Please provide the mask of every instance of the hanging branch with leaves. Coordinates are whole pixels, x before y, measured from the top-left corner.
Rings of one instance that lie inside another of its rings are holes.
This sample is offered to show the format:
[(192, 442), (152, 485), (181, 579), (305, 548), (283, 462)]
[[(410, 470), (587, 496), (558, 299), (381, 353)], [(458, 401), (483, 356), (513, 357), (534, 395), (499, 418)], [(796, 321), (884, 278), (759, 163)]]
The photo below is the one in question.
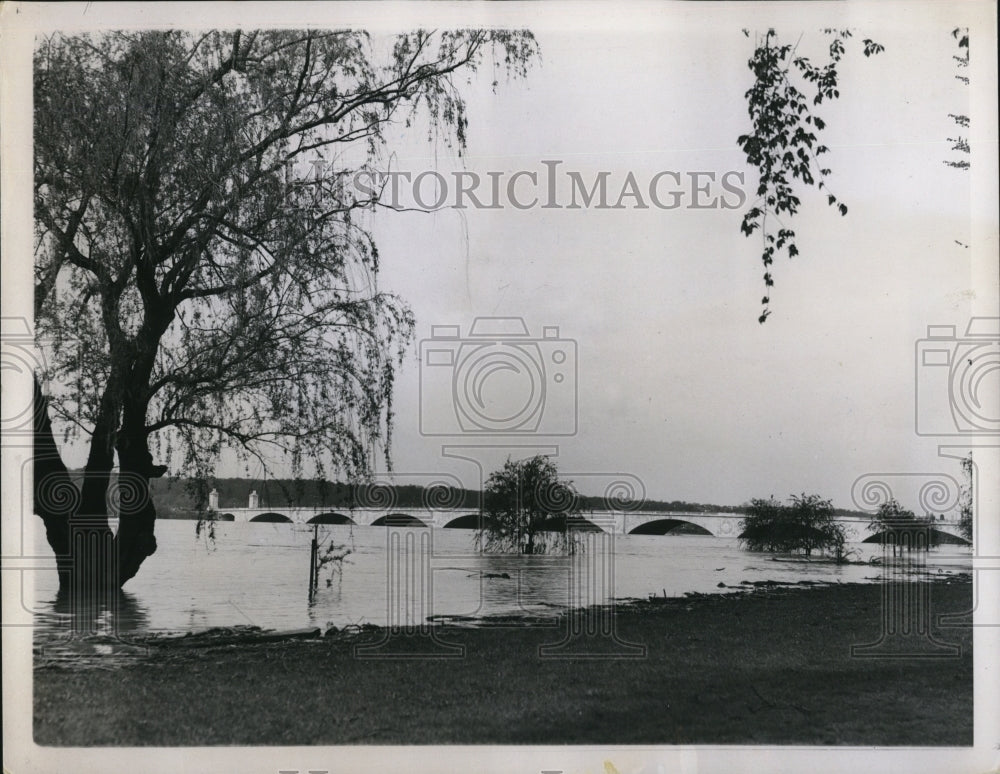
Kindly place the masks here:
[[(958, 73), (954, 77), (968, 87), (970, 78), (962, 73), (969, 67), (970, 55), (968, 28), (955, 28), (951, 33), (958, 43), (959, 54), (952, 57), (958, 64)], [(948, 141), (954, 143), (951, 150), (970, 155), (970, 147), (967, 138), (960, 133), (955, 137), (949, 137)], [(949, 113), (949, 116), (961, 130), (968, 130), (970, 125), (969, 115)], [(961, 158), (957, 160), (945, 160), (944, 163), (949, 166), (960, 169), (970, 169), (970, 160)]]
[[(775, 258), (783, 249), (790, 259), (798, 254), (795, 231), (786, 224), (798, 211), (800, 200), (795, 191), (795, 181), (824, 190), (830, 206), (836, 206), (841, 215), (847, 215), (847, 206), (832, 193), (825, 182), (832, 170), (823, 166), (819, 157), (829, 152), (829, 148), (818, 140), (826, 125), (812, 108), (840, 97), (838, 66), (846, 51), (846, 42), (854, 36), (850, 30), (823, 29), (823, 34), (832, 38), (828, 46), (828, 60), (822, 64), (814, 64), (808, 57), (796, 55), (801, 38), (793, 45), (780, 43), (774, 29), (756, 37), (754, 54), (747, 64), (755, 77), (754, 85), (745, 93), (753, 131), (739, 137), (737, 142), (750, 164), (758, 170), (759, 180), (756, 195), (741, 223), (741, 231), (749, 237), (759, 230), (761, 235), (765, 290), (759, 322), (764, 323), (770, 314), (770, 293), (774, 283), (771, 268)], [(883, 46), (867, 38), (863, 40), (863, 53), (867, 58), (883, 51)], [(811, 99), (804, 91), (814, 91)]]

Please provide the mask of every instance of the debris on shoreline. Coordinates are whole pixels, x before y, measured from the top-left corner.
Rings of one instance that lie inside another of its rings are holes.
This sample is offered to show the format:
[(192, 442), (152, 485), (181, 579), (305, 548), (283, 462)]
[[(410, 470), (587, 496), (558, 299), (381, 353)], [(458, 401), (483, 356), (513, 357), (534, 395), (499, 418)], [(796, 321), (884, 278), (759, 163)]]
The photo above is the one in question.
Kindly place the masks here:
[[(528, 617), (494, 618), (491, 623), (443, 620), (406, 632), (353, 623), (326, 637), (218, 647), (149, 647), (149, 655), (120, 668), (37, 668), (33, 676), (34, 740), (43, 745), (263, 745), (444, 744), (731, 744), (970, 745), (972, 741), (972, 627), (937, 628), (938, 614), (964, 614), (973, 604), (971, 582), (952, 578), (927, 581), (934, 605), (930, 630), (945, 643), (961, 645), (961, 658), (942, 659), (929, 668), (925, 659), (895, 661), (888, 670), (883, 660), (851, 657), (851, 645), (879, 640), (882, 591), (876, 584), (776, 587), (741, 585), (739, 590), (552, 612), (542, 626), (545, 609), (523, 611)], [(216, 641), (242, 632), (259, 638), (264, 631), (239, 629), (215, 632)], [(150, 695), (159, 699), (155, 713), (149, 710)], [(375, 646), (359, 657), (357, 645)], [(185, 638), (212, 640), (207, 632)]]
[(141, 640), (142, 644), (162, 648), (201, 648), (234, 645), (273, 643), (294, 640), (317, 639), (323, 634), (319, 627), (311, 627), (289, 630), (264, 630), (257, 626), (237, 626), (235, 627), (218, 627), (196, 632), (191, 632), (181, 635), (152, 635)]
[[(376, 624), (362, 623), (339, 627), (328, 624), (325, 630), (319, 627), (285, 630), (264, 630), (257, 626), (218, 627), (184, 634), (155, 633), (125, 637), (79, 637), (59, 638), (35, 646), (35, 669), (96, 667), (112, 669), (140, 662), (194, 653), (215, 648), (240, 648), (248, 646), (283, 646), (298, 643), (316, 643), (384, 637), (390, 630)], [(426, 623), (432, 626), (460, 629), (499, 629), (550, 628), (560, 626), (567, 615), (592, 616), (612, 614), (641, 615), (647, 611), (662, 610), (690, 611), (700, 608), (734, 604), (741, 598), (766, 598), (770, 596), (784, 596), (813, 589), (873, 585), (812, 580), (782, 581), (768, 579), (755, 581), (743, 580), (737, 585), (724, 586), (728, 592), (686, 592), (681, 596), (651, 595), (647, 598), (622, 598), (606, 604), (573, 609), (555, 604), (550, 614), (526, 611), (485, 616), (441, 614), (427, 616)], [(944, 575), (929, 575), (917, 581), (946, 585), (971, 583), (971, 573), (955, 573)]]

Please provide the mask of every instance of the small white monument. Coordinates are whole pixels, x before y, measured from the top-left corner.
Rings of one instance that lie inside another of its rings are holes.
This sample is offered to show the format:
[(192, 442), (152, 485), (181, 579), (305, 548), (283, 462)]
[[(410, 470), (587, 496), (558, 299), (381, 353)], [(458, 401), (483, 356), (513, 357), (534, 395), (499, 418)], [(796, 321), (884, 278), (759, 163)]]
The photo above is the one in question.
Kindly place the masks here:
[(259, 497), (256, 490), (252, 490), (249, 495), (249, 509), (257, 509), (259, 506)]
[(210, 510), (218, 510), (219, 502), (219, 495), (217, 490), (213, 489), (209, 494), (209, 506)]

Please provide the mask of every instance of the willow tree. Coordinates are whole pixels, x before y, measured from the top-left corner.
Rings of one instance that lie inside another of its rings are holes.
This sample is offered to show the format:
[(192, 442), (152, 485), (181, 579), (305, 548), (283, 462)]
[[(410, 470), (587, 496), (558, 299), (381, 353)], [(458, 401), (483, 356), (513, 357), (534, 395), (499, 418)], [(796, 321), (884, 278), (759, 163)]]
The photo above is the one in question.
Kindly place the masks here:
[(786, 505), (772, 498), (765, 499), (753, 499), (746, 509), (746, 515), (741, 524), (740, 542), (750, 551), (787, 553), (802, 551), (809, 557), (814, 550), (830, 550), (840, 560), (845, 556), (844, 545), (846, 537), (843, 527), (835, 521), (835, 512), (831, 501), (814, 494), (803, 494), (791, 497)]
[[(60, 562), (60, 586), (77, 581), (115, 588), (132, 578), (156, 548), (149, 482), (178, 460), (185, 471), (208, 470), (224, 445), (265, 461), (282, 459), (297, 471), (363, 476), (378, 453), (389, 454), (393, 377), (414, 323), (405, 302), (378, 289), (379, 256), (371, 232), (371, 210), (379, 204), (379, 191), (359, 198), (342, 181), (361, 171), (371, 180), (387, 169), (393, 126), (418, 122), (447, 143), (463, 147), (468, 120), (455, 78), (487, 61), (508, 76), (524, 76), (537, 48), (526, 31), (411, 32), (380, 41), (358, 31), (129, 32), (45, 38), (36, 46), (34, 78), (35, 306), (38, 333), (46, 342), (47, 369), (37, 376), (35, 503)], [(66, 442), (87, 444), (82, 481), (72, 483), (59, 452)], [(108, 525), (109, 509), (121, 518), (116, 533)]]
[(486, 482), (484, 492), (484, 514), (482, 528), (476, 538), (484, 551), (533, 554), (546, 552), (550, 543), (545, 538), (547, 532), (552, 538), (552, 545), (566, 545), (566, 531), (573, 517), (580, 512), (580, 498), (571, 481), (560, 479), (555, 463), (543, 454), (514, 462), (509, 457), (501, 469), (492, 472)]
[(926, 550), (937, 541), (932, 516), (917, 517), (912, 510), (903, 508), (893, 497), (886, 502), (882, 503), (870, 518), (869, 527), (873, 533), (879, 536), (883, 547), (891, 545), (894, 555), (904, 550), (911, 551), (915, 549)]

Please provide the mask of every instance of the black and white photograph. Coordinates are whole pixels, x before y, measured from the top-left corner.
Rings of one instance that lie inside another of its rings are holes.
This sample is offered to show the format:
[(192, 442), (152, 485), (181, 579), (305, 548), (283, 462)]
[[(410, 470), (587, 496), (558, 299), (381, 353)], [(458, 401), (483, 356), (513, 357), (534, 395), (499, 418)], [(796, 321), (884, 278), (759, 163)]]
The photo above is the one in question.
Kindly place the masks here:
[(585, 774), (760, 771), (988, 772), (1000, 759), (1000, 250), (997, 183), (997, 7), (995, 2), (557, 2), (5, 3), (0, 7), (0, 209), (2, 216), (2, 615), (4, 772), (327, 772), (376, 770)]

